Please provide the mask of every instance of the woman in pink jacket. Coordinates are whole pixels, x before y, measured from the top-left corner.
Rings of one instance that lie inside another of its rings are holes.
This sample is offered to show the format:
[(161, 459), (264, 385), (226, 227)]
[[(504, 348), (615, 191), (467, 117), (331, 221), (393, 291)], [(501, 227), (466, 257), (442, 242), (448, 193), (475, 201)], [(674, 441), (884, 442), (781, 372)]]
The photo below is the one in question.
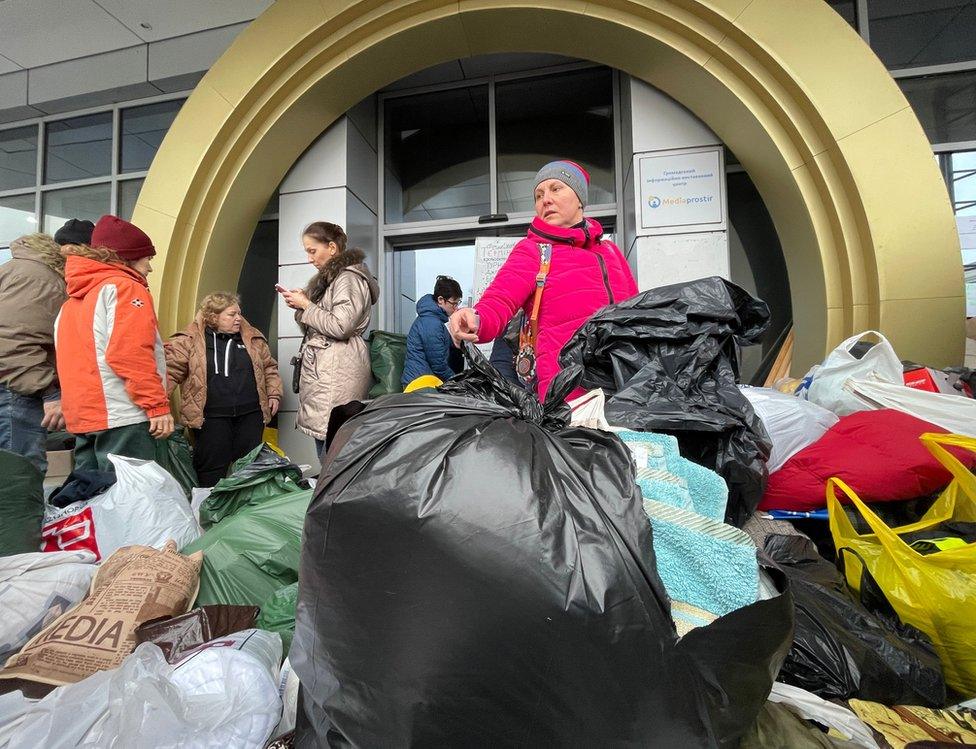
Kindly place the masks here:
[(477, 304), (455, 311), (450, 318), (449, 327), (455, 342), (466, 341), (488, 342), (498, 337), (519, 308), (524, 309), (527, 321), (531, 316), (544, 249), (551, 245), (551, 259), (538, 314), (538, 331), (534, 349), (537, 394), (543, 401), (550, 382), (559, 371), (558, 356), (561, 349), (595, 311), (607, 305), (620, 302), (636, 294), (638, 289), (627, 262), (618, 247), (608, 240), (602, 240), (603, 228), (597, 221), (583, 217), (589, 182), (589, 174), (575, 162), (562, 160), (548, 163), (536, 174), (534, 192), (536, 213), (525, 238), (517, 244)]

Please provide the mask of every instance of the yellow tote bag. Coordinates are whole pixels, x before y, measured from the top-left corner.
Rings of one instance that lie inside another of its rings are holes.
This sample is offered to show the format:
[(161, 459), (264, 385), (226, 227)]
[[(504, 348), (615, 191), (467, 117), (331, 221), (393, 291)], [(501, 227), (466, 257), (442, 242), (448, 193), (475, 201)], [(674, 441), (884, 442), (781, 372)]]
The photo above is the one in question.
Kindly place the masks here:
[[(976, 523), (976, 478), (944, 447), (951, 446), (976, 451), (976, 439), (957, 435), (927, 433), (921, 436), (922, 442), (952, 474), (953, 480), (925, 515), (917, 523), (890, 529), (841, 479), (833, 478), (828, 481), (826, 491), (831, 531), (839, 558), (843, 557), (847, 583), (855, 592), (860, 590), (863, 563), (901, 619), (929, 635), (941, 660), (947, 683), (968, 698), (976, 695), (976, 543), (926, 554), (913, 549), (901, 536), (928, 529), (950, 520)], [(872, 532), (861, 535), (857, 532), (835, 495), (835, 488), (843, 492), (863, 518)]]

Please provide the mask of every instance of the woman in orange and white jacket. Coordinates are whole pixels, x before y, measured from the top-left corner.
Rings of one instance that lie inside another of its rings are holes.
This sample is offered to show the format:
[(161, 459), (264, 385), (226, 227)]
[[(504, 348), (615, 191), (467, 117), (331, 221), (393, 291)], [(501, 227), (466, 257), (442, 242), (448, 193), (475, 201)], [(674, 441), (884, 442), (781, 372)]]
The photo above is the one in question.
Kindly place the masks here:
[(68, 431), (76, 436), (75, 468), (112, 470), (105, 456), (110, 453), (143, 459), (155, 459), (155, 441), (169, 436), (174, 426), (166, 391), (166, 365), (157, 319), (147, 281), (155, 249), (149, 237), (134, 225), (110, 214), (98, 220), (89, 246), (74, 246), (67, 251), (65, 273), (68, 297), (54, 326), (58, 374), (62, 391), (62, 410)]

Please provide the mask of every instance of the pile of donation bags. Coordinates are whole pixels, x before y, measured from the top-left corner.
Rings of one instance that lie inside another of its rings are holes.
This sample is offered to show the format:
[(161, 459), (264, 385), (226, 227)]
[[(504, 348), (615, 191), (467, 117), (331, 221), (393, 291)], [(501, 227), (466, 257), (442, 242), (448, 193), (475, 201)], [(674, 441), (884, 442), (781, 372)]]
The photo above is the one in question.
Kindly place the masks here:
[(379, 399), (344, 426), (330, 448), (306, 521), (295, 636), (289, 658), (302, 683), (298, 745), (549, 745), (733, 745), (753, 724), (792, 639), (792, 601), (779, 572), (766, 572), (772, 594), (678, 637), (655, 561), (653, 530), (645, 514), (630, 449), (611, 433), (569, 426), (570, 412), (563, 399), (576, 385), (576, 375), (566, 371), (556, 379), (545, 404), (504, 380), (473, 351), (470, 369), (438, 389)]
[[(824, 553), (841, 571), (844, 595), (888, 623), (908, 629), (887, 629), (913, 648), (920, 664), (926, 662), (920, 645), (928, 641), (941, 666), (950, 693), (963, 698), (976, 696), (976, 617), (976, 476), (976, 403), (963, 388), (953, 393), (917, 390), (905, 384), (904, 367), (888, 341), (877, 332), (869, 331), (844, 341), (802, 380), (777, 384), (792, 395), (765, 389), (744, 388), (744, 394), (756, 403), (781, 463), (771, 473), (759, 510), (776, 517), (812, 516), (800, 522)], [(939, 705), (941, 698), (920, 680), (914, 704)], [(876, 385), (887, 394), (885, 399), (866, 397)], [(867, 337), (879, 339), (875, 346), (864, 346)], [(844, 681), (840, 665), (831, 676)], [(919, 677), (931, 669), (917, 670)]]
[[(594, 315), (561, 354), (564, 368), (544, 404), (503, 380), (472, 351), (469, 370), (435, 390), (381, 396), (354, 414), (333, 439), (314, 491), (302, 480), (302, 469), (264, 446), (238, 462), (212, 492), (188, 487), (182, 471), (121, 458), (107, 487), (98, 476), (79, 477), (46, 504), (29, 479), (15, 512), (36, 522), (37, 537), (0, 560), (0, 606), (18, 611), (0, 624), (0, 746), (155, 746), (530, 745), (897, 746), (932, 737), (976, 742), (976, 720), (960, 702), (972, 697), (965, 609), (973, 600), (964, 524), (972, 523), (971, 448), (919, 414), (865, 407), (839, 414), (818, 403), (813, 376), (799, 394), (738, 386), (738, 346), (759, 340), (769, 317), (764, 305), (720, 278), (652, 290)], [(790, 501), (805, 514), (825, 508), (831, 478), (833, 530), (827, 520), (774, 521), (767, 503), (792, 469)], [(923, 559), (925, 600), (899, 599)], [(951, 569), (960, 583), (951, 600), (940, 572)], [(915, 557), (884, 536), (883, 517)], [(578, 385), (595, 389), (568, 405), (563, 400)], [(871, 458), (848, 461), (857, 443)], [(183, 461), (177, 444), (166, 459)]]
[[(208, 529), (204, 532), (181, 484), (157, 463), (110, 456), (115, 472), (77, 472), (41, 506), (37, 551), (0, 557), (0, 662), (0, 747), (102, 747), (213, 746), (261, 749), (269, 740), (292, 729), (297, 692), (297, 681), (283, 659), (283, 641), (290, 639), (286, 594), (265, 626), (257, 605), (203, 605), (207, 593), (246, 589), (249, 598), (277, 592), (296, 580), (303, 513), (310, 497), (298, 467), (263, 446), (234, 466), (210, 507)], [(279, 510), (271, 523), (264, 515), (273, 508)]]

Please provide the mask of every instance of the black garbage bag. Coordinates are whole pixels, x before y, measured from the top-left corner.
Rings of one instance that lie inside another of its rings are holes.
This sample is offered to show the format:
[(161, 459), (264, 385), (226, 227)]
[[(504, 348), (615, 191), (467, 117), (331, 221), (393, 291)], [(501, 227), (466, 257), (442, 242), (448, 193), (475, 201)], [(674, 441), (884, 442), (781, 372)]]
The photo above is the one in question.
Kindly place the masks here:
[(655, 563), (651, 526), (644, 515), (628, 448), (611, 433), (566, 427), (569, 413), (563, 399), (576, 383), (561, 374), (544, 406), (530, 393), (505, 380), (470, 350), (472, 368), (438, 389), (380, 398), (341, 427), (326, 458), (304, 527), (295, 636), (289, 658), (302, 683), (296, 746), (732, 746), (755, 720), (792, 639), (792, 605), (783, 575), (774, 570), (782, 594), (735, 612), (678, 640)]
[(766, 463), (772, 445), (759, 417), (738, 387), (738, 345), (758, 343), (769, 322), (769, 307), (735, 285), (716, 276), (653, 289), (596, 312), (561, 351), (560, 362), (563, 369), (582, 368), (581, 385), (587, 389), (602, 388), (607, 395), (606, 416), (610, 424), (631, 429), (672, 434), (677, 438), (681, 455), (722, 475), (729, 487), (726, 521), (741, 528), (762, 497), (768, 476)]
[(920, 631), (899, 621), (896, 616), (886, 617), (869, 611), (849, 591), (842, 576), (832, 564), (820, 557), (814, 544), (806, 537), (774, 534), (765, 540), (765, 551), (783, 570), (791, 580), (796, 612), (796, 626), (793, 645), (779, 675), (779, 680), (810, 691), (826, 699), (845, 700), (855, 698), (891, 705), (905, 704), (941, 707), (946, 704), (946, 688), (940, 662), (928, 637)]

